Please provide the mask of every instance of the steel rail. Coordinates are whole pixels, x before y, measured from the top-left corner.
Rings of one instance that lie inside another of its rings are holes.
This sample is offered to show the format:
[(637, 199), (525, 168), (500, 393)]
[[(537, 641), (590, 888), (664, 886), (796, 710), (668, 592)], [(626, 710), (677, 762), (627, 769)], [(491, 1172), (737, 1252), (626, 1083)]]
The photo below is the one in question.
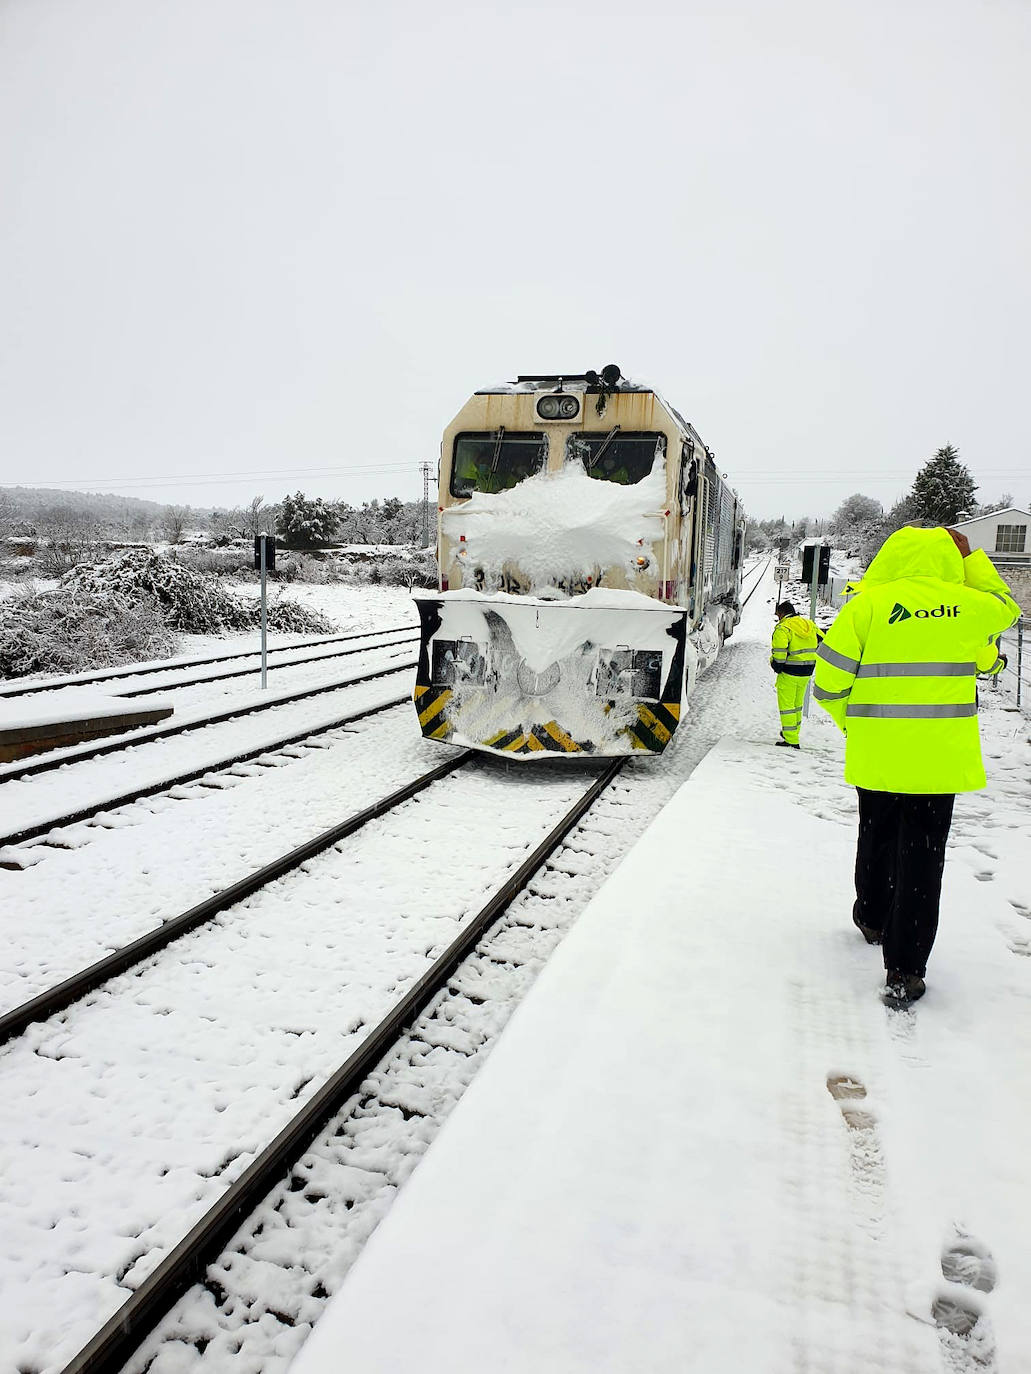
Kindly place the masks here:
[(520, 893), (613, 780), (627, 761), (625, 757), (614, 760), (520, 867), (493, 896), (382, 1021), (143, 1282), (85, 1347), (65, 1367), (61, 1374), (119, 1374), (142, 1342), (182, 1295), (202, 1276), (207, 1265), (218, 1255), (246, 1217), (298, 1159), (434, 997), (486, 931)]
[(280, 706), (374, 680), (415, 667), (417, 660), (407, 660), (400, 664), (355, 677), (258, 701), (248, 705), (237, 705), (215, 714), (150, 730), (143, 726), (127, 732), (104, 744), (81, 749), (75, 753), (62, 753), (58, 756), (48, 755), (37, 761), (0, 773), (0, 783), (19, 779), (141, 745)]
[(38, 838), (54, 830), (91, 819), (102, 812), (116, 809), (217, 772), (222, 772), (234, 766), (360, 721), (412, 701), (408, 692), (352, 715), (342, 717), (330, 723), (305, 730), (271, 741), (260, 747), (213, 761), (206, 765), (128, 792), (90, 804), (74, 812), (67, 813), (0, 836), (0, 848)]
[(761, 570), (758, 578), (755, 584), (743, 601), (741, 606), (742, 612), (748, 602), (758, 589), (762, 582), (765, 573), (769, 567), (772, 560), (768, 559)]
[(20, 1034), (32, 1023), (55, 1015), (114, 977), (137, 965), (154, 953), (172, 943), (213, 917), (281, 877), (422, 791), (436, 781), (468, 763), (475, 756), (471, 750), (450, 759), (365, 809), (276, 859), (242, 879), (66, 979), (59, 984), (0, 1016), (0, 1046)]
[[(212, 676), (199, 677), (180, 681), (175, 681), (113, 694), (120, 699), (129, 699), (147, 695), (178, 690), (185, 687), (207, 684), (211, 685), (256, 673), (258, 668), (253, 666)], [(419, 638), (419, 630), (409, 629), (398, 639), (382, 641), (374, 645), (333, 651), (324, 655), (316, 655), (283, 663), (268, 664), (268, 672), (316, 663), (326, 662), (340, 657), (366, 653), (373, 649), (379, 649), (412, 642)]]
[[(42, 682), (33, 682), (24, 686), (0, 686), (0, 698), (5, 699), (47, 691), (53, 691), (72, 686), (80, 686), (163, 672), (169, 672), (247, 657), (260, 656), (260, 648), (206, 657), (195, 657), (179, 663), (165, 663), (142, 667), (126, 665), (89, 675), (67, 675)], [(398, 626), (361, 633), (320, 637), (302, 641), (296, 644), (269, 649), (269, 653), (284, 653), (320, 645), (401, 632), (412, 627)]]

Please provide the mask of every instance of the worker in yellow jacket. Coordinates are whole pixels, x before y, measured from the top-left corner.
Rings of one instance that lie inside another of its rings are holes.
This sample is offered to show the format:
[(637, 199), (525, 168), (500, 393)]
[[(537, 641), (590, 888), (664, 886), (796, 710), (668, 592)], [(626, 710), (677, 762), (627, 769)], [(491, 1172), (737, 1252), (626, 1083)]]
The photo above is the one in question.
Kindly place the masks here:
[(907, 1005), (924, 994), (926, 965), (936, 934), (945, 849), (956, 794), (986, 786), (978, 729), (976, 675), (997, 675), (1007, 662), (998, 650), (999, 636), (1019, 617), (1020, 609), (984, 551), (971, 552), (965, 536), (954, 530), (906, 528), (889, 536), (864, 574), (861, 591), (841, 609), (818, 651), (813, 695), (846, 734), (845, 780), (858, 788), (859, 814), (854, 921), (870, 944), (883, 944), (886, 978), (885, 1001), (894, 1006)]
[(773, 632), (770, 663), (775, 673), (781, 737), (777, 742), (778, 746), (800, 749), (799, 738), (805, 692), (814, 670), (818, 644), (821, 637), (814, 622), (797, 614), (791, 601), (782, 601), (776, 606), (777, 624)]

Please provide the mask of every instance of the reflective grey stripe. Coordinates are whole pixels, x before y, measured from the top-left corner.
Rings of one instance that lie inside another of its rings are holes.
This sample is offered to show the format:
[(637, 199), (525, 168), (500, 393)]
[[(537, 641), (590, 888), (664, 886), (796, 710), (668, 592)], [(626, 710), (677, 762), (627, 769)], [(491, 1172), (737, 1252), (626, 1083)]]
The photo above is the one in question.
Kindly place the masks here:
[(805, 654), (810, 654), (815, 655), (816, 651), (816, 645), (810, 648), (791, 650), (788, 651), (788, 657), (799, 656)]
[(851, 716), (908, 719), (938, 719), (977, 716), (977, 702), (948, 704), (897, 704), (889, 705), (852, 703), (847, 707), (846, 716)]
[(873, 677), (967, 676), (976, 673), (976, 664), (972, 662), (967, 663), (945, 662), (881, 663), (874, 664), (864, 662), (859, 668), (856, 676), (860, 678)]
[(816, 700), (826, 701), (843, 699), (847, 697), (851, 694), (851, 688), (836, 692), (831, 692), (817, 685), (813, 689), (813, 693)]
[(849, 658), (830, 647), (825, 642), (816, 650), (817, 656), (834, 666), (851, 673), (855, 673), (860, 666), (859, 661)]
[(782, 716), (789, 716), (799, 714), (801, 714), (802, 707), (798, 707), (787, 710), (782, 710), (778, 713)]

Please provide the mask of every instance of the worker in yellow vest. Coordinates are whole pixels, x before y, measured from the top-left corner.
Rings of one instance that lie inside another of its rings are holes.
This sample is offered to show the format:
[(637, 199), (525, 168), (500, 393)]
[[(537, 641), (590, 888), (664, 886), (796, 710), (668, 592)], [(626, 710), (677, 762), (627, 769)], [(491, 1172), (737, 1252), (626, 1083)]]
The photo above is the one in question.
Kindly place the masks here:
[(999, 674), (1007, 662), (998, 650), (999, 636), (1020, 616), (1019, 606), (983, 550), (971, 552), (965, 536), (955, 530), (903, 528), (888, 537), (864, 574), (861, 591), (842, 608), (819, 649), (813, 694), (846, 735), (845, 780), (858, 788), (859, 820), (853, 920), (869, 944), (882, 944), (886, 973), (885, 1002), (902, 1007), (924, 995), (926, 964), (936, 935), (945, 849), (956, 794), (986, 786), (978, 729), (976, 676)]
[(791, 601), (781, 601), (776, 607), (777, 624), (773, 632), (770, 663), (775, 673), (781, 737), (776, 742), (778, 746), (800, 749), (799, 736), (806, 688), (814, 671), (817, 647), (821, 636), (814, 622), (797, 614)]

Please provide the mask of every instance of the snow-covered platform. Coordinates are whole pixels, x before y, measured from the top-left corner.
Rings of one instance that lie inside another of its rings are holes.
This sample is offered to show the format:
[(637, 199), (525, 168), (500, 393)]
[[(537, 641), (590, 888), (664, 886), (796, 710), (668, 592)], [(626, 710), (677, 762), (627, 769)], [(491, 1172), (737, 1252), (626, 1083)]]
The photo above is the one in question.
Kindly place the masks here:
[(0, 702), (0, 762), (7, 762), (160, 722), (173, 714), (173, 706), (157, 697), (144, 706), (130, 703), (123, 699), (80, 688), (70, 687), (10, 705)]
[[(855, 803), (840, 779), (839, 741), (826, 737), (807, 756), (726, 739), (711, 752), (585, 912), (503, 1034), (493, 1054), (373, 1237), (293, 1365), (291, 1374), (480, 1374), (484, 1371), (634, 1371), (850, 1374), (978, 1369), (1031, 1370), (1031, 1174), (1027, 1085), (1031, 1080), (1031, 964), (1012, 935), (1015, 906), (951, 860), (926, 998), (910, 1013), (888, 1013), (880, 1003), (881, 960), (850, 925)], [(931, 1308), (943, 1297), (983, 1316), (967, 1342), (940, 1333)]]

